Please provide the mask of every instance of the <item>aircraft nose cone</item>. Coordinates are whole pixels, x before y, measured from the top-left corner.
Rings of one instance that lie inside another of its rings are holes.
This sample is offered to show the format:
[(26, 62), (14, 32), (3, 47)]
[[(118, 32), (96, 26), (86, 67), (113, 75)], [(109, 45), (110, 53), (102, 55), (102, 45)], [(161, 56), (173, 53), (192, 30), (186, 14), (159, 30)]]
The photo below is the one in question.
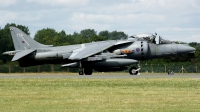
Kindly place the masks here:
[(180, 44), (179, 46), (178, 44), (178, 49), (177, 50), (178, 54), (183, 54), (190, 53), (194, 53), (196, 49), (192, 47), (191, 47), (188, 45)]

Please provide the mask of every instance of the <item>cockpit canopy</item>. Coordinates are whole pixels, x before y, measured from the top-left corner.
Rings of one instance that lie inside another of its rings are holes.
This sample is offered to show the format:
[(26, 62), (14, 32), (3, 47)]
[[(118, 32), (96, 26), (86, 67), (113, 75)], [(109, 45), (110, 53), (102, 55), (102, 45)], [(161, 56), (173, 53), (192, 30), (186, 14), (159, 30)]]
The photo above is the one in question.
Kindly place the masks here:
[(155, 39), (156, 37), (157, 36), (150, 33), (143, 33), (145, 34), (140, 34), (134, 35), (129, 37), (129, 39), (135, 39), (139, 41), (144, 41), (144, 40), (149, 42), (156, 43)]
[(150, 33), (145, 33), (143, 34), (139, 34), (131, 36), (131, 38), (152, 38), (154, 35)]
[[(131, 36), (128, 38), (129, 40), (138, 41), (147, 41), (149, 43), (155, 43), (156, 44), (155, 38), (156, 38), (157, 33), (154, 34), (156, 35), (149, 33), (142, 33), (144, 34), (139, 34)], [(174, 42), (167, 40), (166, 40), (159, 36), (159, 44), (173, 44)]]

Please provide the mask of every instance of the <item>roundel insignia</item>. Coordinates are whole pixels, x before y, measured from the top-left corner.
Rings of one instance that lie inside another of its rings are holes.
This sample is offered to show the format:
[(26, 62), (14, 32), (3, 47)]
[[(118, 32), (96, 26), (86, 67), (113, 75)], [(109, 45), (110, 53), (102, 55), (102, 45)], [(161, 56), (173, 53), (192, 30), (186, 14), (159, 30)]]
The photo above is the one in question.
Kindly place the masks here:
[(136, 48), (136, 51), (139, 52), (140, 52), (140, 48)]

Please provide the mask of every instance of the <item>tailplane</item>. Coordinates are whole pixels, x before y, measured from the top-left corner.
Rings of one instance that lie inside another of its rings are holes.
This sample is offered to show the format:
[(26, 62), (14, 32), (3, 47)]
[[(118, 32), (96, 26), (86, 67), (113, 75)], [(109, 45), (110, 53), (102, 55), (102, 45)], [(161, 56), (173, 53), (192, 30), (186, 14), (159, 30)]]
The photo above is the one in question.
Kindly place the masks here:
[(19, 29), (15, 27), (10, 27), (10, 29), (14, 45), (16, 51), (17, 50), (24, 50), (34, 48), (40, 48), (51, 47), (48, 45), (44, 45), (39, 43), (34, 40), (29, 36)]

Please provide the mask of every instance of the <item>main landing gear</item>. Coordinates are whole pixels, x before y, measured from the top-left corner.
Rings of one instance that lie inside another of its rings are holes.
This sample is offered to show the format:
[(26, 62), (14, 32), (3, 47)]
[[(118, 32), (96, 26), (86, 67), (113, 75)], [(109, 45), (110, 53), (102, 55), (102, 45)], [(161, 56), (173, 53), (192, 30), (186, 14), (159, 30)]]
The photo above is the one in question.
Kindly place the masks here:
[(84, 74), (87, 75), (92, 75), (93, 70), (90, 68), (84, 68)]
[(79, 68), (79, 75), (83, 75), (84, 74), (83, 71), (82, 64), (80, 60), (80, 62), (79, 65), (80, 63)]
[(79, 75), (85, 75), (83, 74), (88, 75), (92, 75), (93, 71), (93, 70), (89, 68), (86, 68), (82, 69), (84, 68), (79, 68)]
[(84, 73), (83, 72), (83, 68), (79, 68), (79, 75), (83, 75)]
[[(92, 75), (93, 71), (93, 69), (89, 68), (82, 68), (81, 63), (80, 64), (79, 71), (79, 75), (85, 75), (83, 74), (88, 75)], [(131, 67), (129, 70), (130, 75), (138, 75), (139, 73), (140, 68), (141, 70), (140, 65), (140, 63), (138, 63), (138, 68), (134, 67)]]
[(79, 75), (85, 75), (83, 74), (88, 75), (92, 75), (93, 71), (93, 69), (89, 68), (85, 68), (83, 69), (82, 67), (82, 63), (80, 61), (79, 71)]
[(138, 63), (138, 68), (134, 67), (131, 67), (129, 70), (130, 75), (138, 75), (139, 73), (140, 68), (141, 70), (140, 65), (140, 63)]

